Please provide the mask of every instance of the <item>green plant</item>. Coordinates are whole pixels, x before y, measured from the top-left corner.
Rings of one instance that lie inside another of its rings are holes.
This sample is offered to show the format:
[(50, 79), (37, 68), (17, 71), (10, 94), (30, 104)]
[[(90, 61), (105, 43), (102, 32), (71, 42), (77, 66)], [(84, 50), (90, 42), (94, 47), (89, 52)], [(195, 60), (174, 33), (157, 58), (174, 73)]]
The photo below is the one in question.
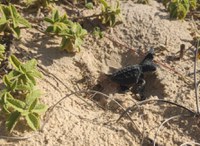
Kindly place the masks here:
[(190, 10), (195, 10), (197, 7), (197, 0), (189, 0)]
[(81, 46), (82, 45), (84, 36), (87, 34), (87, 31), (81, 27), (82, 26), (78, 23), (72, 23), (69, 27), (68, 29), (64, 29), (59, 35), (61, 35), (62, 36), (61, 47), (62, 50), (67, 50), (67, 52), (80, 52)]
[(189, 9), (189, 4), (188, 0), (174, 0), (176, 1), (172, 1), (169, 5), (168, 9), (170, 13), (170, 17), (173, 18), (183, 19), (185, 18), (187, 13), (188, 13)]
[(85, 4), (85, 7), (88, 9), (93, 9), (94, 6), (92, 2), (89, 2)]
[(9, 57), (9, 61), (12, 65), (14, 69), (7, 75), (8, 81), (13, 82), (11, 83), (16, 82), (16, 89), (18, 90), (22, 90), (29, 89), (36, 85), (36, 81), (35, 78), (40, 78), (42, 76), (40, 72), (36, 69), (37, 65), (37, 61), (34, 59), (30, 60), (25, 63), (24, 64), (19, 61), (14, 55), (12, 55)]
[(49, 7), (51, 7), (51, 4), (57, 1), (58, 0), (24, 0), (24, 2), (28, 7), (31, 6), (44, 7), (44, 8)]
[(50, 18), (46, 17), (44, 20), (49, 23), (50, 23), (50, 26), (47, 27), (46, 32), (51, 33), (57, 34), (57, 35), (70, 26), (73, 22), (72, 22), (69, 20), (68, 19), (66, 14), (65, 14), (61, 16), (59, 14), (58, 10), (54, 10), (52, 13), (52, 17)]
[(19, 61), (15, 56), (11, 55), (9, 59), (9, 60), (13, 67), (13, 70), (8, 74), (3, 76), (3, 83), (5, 87), (4, 89), (0, 91), (0, 106), (3, 110), (5, 114), (8, 117), (6, 122), (6, 126), (8, 131), (12, 132), (12, 131), (17, 123), (21, 118), (24, 118), (31, 129), (36, 130), (39, 128), (39, 118), (40, 114), (46, 111), (47, 107), (43, 104), (39, 103), (39, 98), (41, 94), (40, 91), (35, 89), (35, 77), (41, 77), (41, 73), (37, 71), (36, 66), (37, 65), (36, 61), (32, 59), (32, 60), (28, 61), (24, 64)]
[(137, 3), (142, 4), (150, 4), (150, 0), (137, 0)]
[(21, 16), (17, 11), (15, 7), (11, 4), (7, 5), (9, 6), (3, 5), (1, 3), (0, 8), (0, 12), (2, 17), (0, 19), (0, 33), (3, 32), (13, 33), (15, 37), (19, 38), (20, 36), (20, 27), (21, 25), (27, 27), (29, 27), (30, 29), (31, 26), (28, 21)]
[(110, 26), (114, 26), (116, 24), (117, 20), (120, 15), (121, 11), (119, 5), (119, 1), (117, 1), (117, 5), (114, 7), (109, 6), (107, 2), (105, 1), (107, 0), (100, 0), (100, 2), (102, 5), (102, 16), (101, 14), (100, 18), (103, 24), (109, 24)]
[(95, 27), (93, 31), (93, 33), (96, 37), (101, 38), (103, 38), (103, 33), (100, 29), (99, 27)]
[(196, 9), (197, 5), (197, 1), (195, 0), (171, 0), (173, 1), (169, 0), (164, 0), (163, 3), (170, 13), (170, 18), (180, 19), (184, 19), (190, 10), (192, 10)]
[(73, 21), (68, 20), (66, 15), (60, 16), (57, 10), (55, 12), (54, 10), (51, 18), (45, 18), (45, 21), (51, 24), (51, 25), (47, 27), (46, 32), (55, 34), (61, 37), (62, 37), (61, 45), (61, 49), (64, 50), (65, 50), (68, 52), (79, 52), (82, 44), (83, 43), (83, 39), (87, 32), (85, 29), (83, 29), (79, 23), (71, 22)]
[(8, 131), (12, 132), (16, 124), (20, 118), (20, 117), (24, 117), (28, 125), (31, 129), (36, 130), (40, 127), (39, 120), (39, 115), (44, 112), (45, 112), (47, 108), (44, 104), (40, 104), (38, 100), (40, 93), (38, 90), (34, 90), (27, 94), (26, 95), (24, 101), (14, 98), (9, 92), (6, 97), (5, 99), (4, 97), (4, 102), (6, 106), (6, 110), (9, 111), (9, 115), (7, 120), (6, 122), (6, 126), (8, 130)]
[(1, 62), (4, 58), (5, 49), (4, 45), (1, 45), (0, 43), (0, 65), (1, 63)]

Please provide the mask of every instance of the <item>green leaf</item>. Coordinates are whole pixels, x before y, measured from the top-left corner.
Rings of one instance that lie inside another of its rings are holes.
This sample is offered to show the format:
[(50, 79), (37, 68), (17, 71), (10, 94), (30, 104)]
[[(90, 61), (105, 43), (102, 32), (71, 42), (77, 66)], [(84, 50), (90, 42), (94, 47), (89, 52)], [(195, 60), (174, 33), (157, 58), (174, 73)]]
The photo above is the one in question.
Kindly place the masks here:
[(93, 7), (94, 7), (92, 2), (88, 2), (90, 3), (86, 3), (85, 6), (87, 9), (93, 9)]
[(8, 86), (9, 88), (11, 85), (11, 84), (9, 80), (7, 75), (4, 75), (3, 77), (3, 81), (4, 85)]
[(19, 71), (11, 70), (13, 71), (10, 71), (7, 75), (9, 79), (10, 80), (14, 79), (20, 76), (21, 75)]
[(34, 109), (38, 102), (38, 99), (36, 98), (29, 107), (29, 109), (28, 109), (30, 113), (34, 113), (31, 111)]
[(61, 43), (61, 49), (63, 50), (67, 50), (67, 52), (73, 52), (74, 50), (73, 44), (72, 41), (69, 41), (71, 40), (65, 37), (63, 37)]
[(45, 31), (49, 33), (53, 33), (54, 27), (55, 26), (48, 26), (46, 30)]
[(2, 18), (0, 20), (0, 25), (5, 25), (8, 21), (6, 19)]
[(100, 0), (100, 2), (105, 8), (108, 7), (108, 3), (104, 0)]
[(34, 110), (33, 108), (31, 112), (39, 114), (42, 113), (46, 112), (47, 108), (47, 106), (43, 104), (37, 104), (34, 108)]
[(31, 74), (27, 73), (28, 74), (25, 74), (27, 81), (28, 82), (34, 85), (36, 85), (36, 80), (35, 79)]
[(197, 0), (189, 0), (190, 9), (193, 10), (195, 10), (197, 7)]
[(97, 37), (101, 39), (102, 37), (103, 39), (103, 32), (101, 31), (99, 27), (95, 27), (93, 31), (93, 34)]
[(0, 43), (0, 63), (1, 65), (1, 61), (4, 59), (5, 55), (4, 57), (5, 49), (4, 45), (1, 45)]
[[(76, 38), (75, 43), (74, 44), (76, 48), (80, 49), (81, 45), (83, 42), (81, 38)], [(79, 49), (78, 51), (80, 51)]]
[(34, 69), (30, 72), (29, 73), (30, 75), (37, 78), (42, 78), (42, 73), (35, 69)]
[(54, 22), (51, 18), (45, 17), (44, 20), (45, 21), (51, 24), (55, 23)]
[(27, 95), (25, 100), (26, 104), (31, 105), (35, 100), (41, 96), (41, 94), (40, 90), (34, 90), (32, 91)]
[(12, 91), (16, 91), (15, 90), (17, 87), (17, 80), (16, 80), (14, 81), (13, 81), (10, 87), (11, 92)]
[(18, 38), (20, 37), (20, 28), (18, 27), (14, 27), (16, 28), (11, 28), (12, 32), (13, 32), (15, 37)]
[(19, 68), (21, 64), (21, 62), (13, 55), (12, 54), (9, 58), (9, 61), (13, 66), (16, 70), (21, 70)]
[(39, 123), (39, 119), (35, 114), (31, 113), (29, 113), (26, 117), (25, 115), (26, 122), (27, 120), (27, 123), (31, 129), (33, 129), (35, 132), (38, 128), (39, 130), (40, 124)]
[(37, 61), (34, 59), (32, 59), (26, 62), (26, 63), (22, 65), (23, 67), (23, 69), (24, 67), (26, 71), (30, 71), (35, 68), (37, 67)]
[(15, 80), (11, 82), (8, 77), (8, 75), (4, 75), (3, 77), (3, 81), (4, 85), (6, 85), (8, 91), (14, 91), (16, 89), (17, 85), (17, 80)]
[(4, 53), (5, 51), (5, 46), (0, 44), (0, 53)]
[(16, 22), (17, 14), (18, 14), (16, 9), (13, 5), (9, 4), (9, 9), (11, 14), (14, 27), (15, 28), (19, 26), (17, 20)]
[(2, 16), (2, 18), (6, 19), (7, 20), (8, 20), (11, 14), (10, 13), (9, 7), (4, 5), (2, 5), (1, 4), (0, 9)]
[(33, 87), (31, 84), (19, 84), (21, 85), (17, 85), (16, 90), (27, 91), (31, 91)]
[(31, 28), (31, 24), (25, 19), (21, 17), (20, 17), (17, 19), (18, 23), (22, 24), (22, 25), (27, 27), (30, 28)]
[(6, 122), (6, 126), (8, 131), (11, 132), (12, 132), (12, 131), (16, 125), (18, 121), (18, 119), (19, 119), (21, 115), (20, 112), (16, 111), (12, 113), (11, 113), (9, 117)]
[(13, 108), (19, 112), (22, 113), (24, 112), (24, 109), (26, 105), (23, 101), (16, 99), (12, 98), (8, 98), (8, 96), (6, 100), (7, 105)]
[(54, 19), (51, 19), (55, 22), (59, 20), (59, 15), (58, 10), (54, 10), (53, 13), (53, 17), (52, 18)]
[(3, 103), (3, 109), (6, 113), (10, 113), (9, 109), (8, 108), (8, 104), (7, 106), (6, 101), (7, 97), (12, 98), (13, 98), (11, 94), (5, 89), (1, 91), (1, 96), (0, 94), (1, 98), (1, 99)]

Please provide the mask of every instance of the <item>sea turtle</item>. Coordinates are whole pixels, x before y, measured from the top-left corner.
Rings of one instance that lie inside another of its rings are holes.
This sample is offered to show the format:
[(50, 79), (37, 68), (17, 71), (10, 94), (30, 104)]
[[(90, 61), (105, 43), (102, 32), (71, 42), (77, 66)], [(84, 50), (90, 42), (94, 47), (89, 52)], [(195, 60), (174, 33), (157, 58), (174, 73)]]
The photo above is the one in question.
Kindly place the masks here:
[(133, 65), (128, 66), (117, 71), (109, 75), (110, 79), (114, 82), (115, 82), (120, 85), (121, 89), (124, 89), (131, 85), (137, 84), (137, 91), (140, 95), (141, 96), (141, 100), (145, 100), (145, 98), (143, 94), (144, 90), (145, 84), (146, 83), (144, 79), (144, 73), (148, 72), (152, 72), (156, 71), (156, 66), (153, 62), (154, 53), (154, 49), (152, 47), (144, 58), (139, 64)]

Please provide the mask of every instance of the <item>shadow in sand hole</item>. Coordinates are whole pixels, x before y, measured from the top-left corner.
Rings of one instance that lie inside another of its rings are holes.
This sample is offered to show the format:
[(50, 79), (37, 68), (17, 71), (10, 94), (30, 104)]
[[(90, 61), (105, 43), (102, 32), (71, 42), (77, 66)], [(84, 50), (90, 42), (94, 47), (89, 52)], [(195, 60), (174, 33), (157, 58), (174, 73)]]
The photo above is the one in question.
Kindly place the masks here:
[[(157, 76), (156, 72), (152, 73), (146, 73), (144, 74), (144, 78), (146, 82), (144, 93), (144, 97), (147, 99), (151, 96), (157, 96), (162, 99), (164, 98), (164, 86), (157, 77)], [(104, 75), (104, 77), (100, 77), (99, 80), (99, 84), (92, 89), (97, 90), (103, 92), (103, 93), (108, 95), (112, 94), (113, 95), (116, 93), (121, 93), (123, 94), (119, 85), (111, 81), (108, 76)], [(143, 60), (144, 56), (139, 57), (141, 56), (131, 55), (133, 54), (129, 51), (127, 52), (122, 54), (121, 61), (122, 68), (127, 67), (125, 66), (137, 64)], [(107, 103), (105, 98), (99, 95), (98, 95), (94, 97), (94, 99), (103, 103), (104, 106)], [(134, 89), (137, 89), (137, 85), (135, 84), (133, 84), (133, 92), (134, 91)], [(135, 96), (134, 95), (138, 92), (134, 92), (133, 93), (133, 97), (137, 97)], [(113, 72), (115, 71), (111, 71), (111, 73)], [(116, 70), (118, 70), (117, 68)]]

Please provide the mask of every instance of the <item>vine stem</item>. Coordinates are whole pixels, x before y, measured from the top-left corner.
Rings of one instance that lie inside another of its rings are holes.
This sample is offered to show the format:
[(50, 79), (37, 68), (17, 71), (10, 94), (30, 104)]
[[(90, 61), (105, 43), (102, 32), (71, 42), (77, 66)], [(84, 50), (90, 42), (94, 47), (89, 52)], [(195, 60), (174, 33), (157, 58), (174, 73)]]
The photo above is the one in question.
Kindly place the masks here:
[(169, 121), (174, 119), (179, 118), (182, 116), (180, 115), (175, 115), (177, 116), (173, 116), (167, 119), (163, 122), (161, 124), (157, 130), (156, 131), (153, 142), (153, 146), (156, 146), (156, 140), (158, 133), (161, 129), (165, 123), (169, 122)]
[[(182, 117), (191, 117), (191, 115), (175, 115), (177, 116), (173, 116), (167, 119), (163, 122), (161, 124), (156, 131), (153, 142), (153, 146), (156, 146), (156, 140), (158, 133), (164, 125), (166, 123), (174, 119)], [(179, 146), (183, 146), (187, 144), (199, 144), (200, 145), (199, 143), (191, 142), (186, 142), (182, 144)]]
[(140, 104), (141, 105), (151, 102), (159, 102), (168, 103), (176, 106), (186, 110), (190, 112), (192, 115), (196, 115), (196, 113), (188, 108), (187, 108), (183, 106), (178, 104), (171, 101), (169, 101), (162, 99), (148, 99), (150, 100), (146, 100), (139, 102), (131, 107), (127, 108), (120, 116), (117, 121), (117, 122), (126, 114), (130, 111), (133, 111), (137, 105), (137, 108)]
[(29, 136), (8, 136), (0, 135), (0, 139), (4, 139), (13, 140), (26, 140), (39, 135), (40, 133), (41, 132), (36, 132), (34, 133)]
[(195, 145), (200, 146), (200, 143), (194, 142), (186, 142), (180, 145), (181, 146), (186, 146), (194, 144)]
[[(50, 114), (58, 104), (59, 104), (64, 100), (72, 95), (74, 95), (86, 93), (92, 93), (99, 94), (105, 97), (110, 98), (109, 96), (101, 92), (93, 90), (79, 90), (81, 91), (76, 91), (69, 94), (67, 94), (62, 98), (50, 107), (49, 108), (45, 116), (46, 117), (44, 121), (42, 127), (41, 125), (40, 131), (43, 131), (45, 125), (49, 119), (50, 118)], [(119, 103), (114, 99), (110, 99), (112, 100), (125, 111), (126, 109)], [(133, 120), (129, 114), (127, 113), (126, 113), (128, 116), (131, 122), (135, 125), (134, 121)]]
[(197, 114), (200, 114), (199, 102), (198, 89), (197, 77), (196, 73), (197, 67), (198, 54), (199, 40), (197, 42), (197, 46), (195, 52), (194, 68), (194, 80), (195, 92), (196, 102)]

